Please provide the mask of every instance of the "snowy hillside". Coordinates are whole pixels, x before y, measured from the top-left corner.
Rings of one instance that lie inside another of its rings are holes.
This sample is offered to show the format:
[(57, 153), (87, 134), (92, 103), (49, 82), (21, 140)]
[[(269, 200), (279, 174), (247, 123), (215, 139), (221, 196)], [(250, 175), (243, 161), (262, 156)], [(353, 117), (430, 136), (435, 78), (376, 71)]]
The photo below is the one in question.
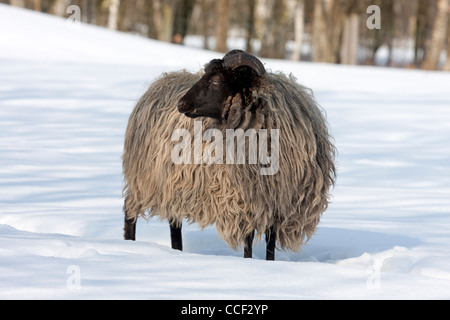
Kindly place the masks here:
[(123, 242), (121, 153), (127, 119), (138, 98), (161, 72), (185, 68), (196, 71), (212, 58), (219, 58), (221, 54), (157, 42), (130, 35), (111, 32), (97, 27), (68, 25), (64, 19), (0, 5), (0, 299), (103, 299), (450, 299), (450, 74), (433, 72), (264, 60), (267, 69), (291, 72), (304, 84), (312, 88), (318, 101), (326, 110), (338, 150), (338, 182), (333, 192), (333, 200), (312, 240), (298, 253), (277, 251), (277, 262), (264, 262), (264, 245), (256, 246), (253, 260), (242, 259), (242, 252), (234, 252), (218, 237), (214, 228), (201, 231), (194, 225), (183, 227), (185, 252), (170, 250), (168, 223), (155, 220), (138, 222), (137, 242)]

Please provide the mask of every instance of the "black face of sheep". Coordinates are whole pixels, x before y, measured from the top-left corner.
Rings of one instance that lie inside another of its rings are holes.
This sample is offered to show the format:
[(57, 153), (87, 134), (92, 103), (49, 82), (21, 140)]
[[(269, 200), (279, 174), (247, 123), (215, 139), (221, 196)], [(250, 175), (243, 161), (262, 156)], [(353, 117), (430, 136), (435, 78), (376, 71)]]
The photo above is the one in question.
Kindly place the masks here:
[(252, 87), (257, 79), (265, 74), (265, 70), (263, 65), (256, 57), (239, 50), (234, 50), (227, 53), (223, 59), (214, 59), (205, 66), (205, 74), (180, 100), (178, 104), (178, 111), (191, 118), (203, 116), (221, 120), (224, 104), (228, 97), (238, 94), (244, 95), (248, 88)]
[[(225, 102), (229, 97), (233, 97), (239, 94), (244, 98), (249, 89), (257, 84), (260, 78), (264, 76), (266, 72), (262, 63), (254, 56), (240, 50), (233, 50), (225, 55), (223, 59), (215, 59), (209, 62), (205, 67), (205, 73), (201, 79), (179, 100), (178, 107), (179, 112), (191, 118), (195, 118), (203, 116), (218, 120), (227, 120), (225, 115), (223, 114)], [(267, 241), (266, 256), (266, 260), (274, 260), (276, 236), (276, 231), (272, 228), (266, 231), (266, 243)], [(181, 243), (181, 228), (171, 224), (171, 232), (172, 248), (182, 250), (177, 247), (177, 243)], [(246, 237), (244, 247), (244, 258), (252, 258), (252, 245), (254, 236), (253, 232)]]

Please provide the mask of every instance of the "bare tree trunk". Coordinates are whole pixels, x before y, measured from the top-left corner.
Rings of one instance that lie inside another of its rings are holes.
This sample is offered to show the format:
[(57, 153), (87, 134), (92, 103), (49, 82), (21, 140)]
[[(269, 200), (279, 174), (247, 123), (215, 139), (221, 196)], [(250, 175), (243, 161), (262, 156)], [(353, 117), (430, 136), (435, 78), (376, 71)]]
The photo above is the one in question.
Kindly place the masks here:
[(10, 4), (13, 6), (20, 7), (24, 7), (25, 5), (25, 1), (23, 0), (10, 0)]
[(120, 0), (109, 0), (108, 7), (108, 28), (112, 30), (117, 30), (118, 26), (118, 16), (119, 12)]
[(66, 0), (52, 0), (51, 2), (50, 13), (61, 17), (65, 16), (66, 12), (67, 6)]
[(155, 30), (157, 37), (158, 40), (163, 40), (161, 39), (160, 39), (162, 31), (162, 7), (162, 0), (153, 0), (153, 17), (155, 26)]
[[(447, 52), (446, 62), (443, 68), (443, 71), (450, 71), (450, 48), (449, 49), (448, 47)], [(449, 47), (450, 47), (450, 45), (448, 45)]]
[(449, 18), (447, 25), (447, 41), (446, 45), (447, 51), (446, 49), (447, 54), (446, 57), (446, 61), (443, 67), (443, 71), (450, 71), (450, 7), (449, 10), (448, 15), (449, 13), (448, 20)]
[[(446, 60), (443, 66), (443, 71), (450, 71), (450, 16), (449, 18), (447, 31), (447, 35), (446, 52)], [(450, 12), (449, 13), (450, 15)]]
[(341, 53), (340, 51), (344, 21), (347, 13), (355, 11), (357, 12), (361, 1), (353, 0), (315, 0), (314, 5), (314, 13), (312, 37), (313, 59), (314, 62), (318, 62), (339, 63), (341, 59)]
[(259, 37), (261, 41), (261, 48), (260, 55), (269, 58), (276, 58), (280, 59), (285, 58), (285, 47), (291, 20), (286, 3), (286, 0), (260, 0), (258, 4), (262, 22), (262, 27), (260, 31)]
[(218, 0), (216, 4), (217, 6), (216, 8), (218, 19), (216, 31), (216, 51), (221, 52), (227, 52), (227, 43), (226, 45), (228, 34), (228, 20), (230, 4), (230, 0)]
[(443, 68), (444, 71), (450, 71), (450, 23), (448, 23), (447, 36), (447, 51), (446, 62)]
[(439, 58), (444, 46), (446, 36), (449, 4), (449, 0), (437, 0), (437, 12), (432, 31), (431, 38), (425, 57), (422, 68), (428, 70), (434, 70), (438, 69), (439, 63)]
[(163, 26), (161, 38), (163, 41), (170, 42), (172, 41), (173, 32), (174, 18), (176, 7), (176, 2), (178, 1), (169, 1), (163, 5)]
[(39, 13), (42, 9), (42, 0), (35, 0), (34, 3), (34, 9), (35, 11), (39, 11)]
[(158, 40), (169, 42), (172, 40), (173, 33), (174, 19), (176, 8), (178, 4), (178, 0), (152, 0), (153, 4), (153, 16), (155, 25), (156, 33), (158, 36)]
[(253, 52), (252, 41), (255, 35), (255, 12), (256, 0), (250, 0), (246, 2), (248, 5), (248, 10), (249, 10), (247, 22), (246, 27), (247, 34), (246, 41), (246, 47), (245, 51), (251, 53)]
[(424, 56), (425, 44), (424, 45), (425, 40), (428, 14), (428, 0), (418, 0), (416, 12), (415, 40), (414, 57), (414, 63), (416, 67), (420, 67), (423, 61)]
[(357, 64), (357, 50), (358, 46), (359, 24), (359, 19), (357, 14), (353, 13), (346, 16), (344, 23), (343, 31), (343, 35), (341, 49), (341, 63), (344, 64), (353, 64), (353, 65)]
[(208, 42), (209, 38), (209, 22), (208, 24), (209, 18), (209, 9), (208, 0), (201, 0), (202, 16), (202, 25), (201, 25), (203, 37), (203, 49), (208, 50), (209, 48)]
[[(334, 56), (331, 42), (333, 39), (329, 35), (331, 32), (329, 26), (331, 22), (331, 10), (333, 6), (333, 0), (315, 0), (314, 8), (313, 29), (312, 36), (313, 58), (313, 62), (329, 62), (333, 63), (337, 62)], [(333, 28), (337, 28), (336, 24)]]
[(172, 43), (183, 44), (186, 35), (188, 31), (189, 24), (191, 19), (195, 3), (195, 0), (181, 0), (178, 5), (175, 14), (174, 21), (173, 34)]
[(291, 56), (291, 60), (300, 60), (301, 56), (301, 50), (303, 37), (304, 25), (304, 15), (305, 1), (303, 0), (297, 0), (296, 2), (295, 13), (295, 37), (294, 48)]

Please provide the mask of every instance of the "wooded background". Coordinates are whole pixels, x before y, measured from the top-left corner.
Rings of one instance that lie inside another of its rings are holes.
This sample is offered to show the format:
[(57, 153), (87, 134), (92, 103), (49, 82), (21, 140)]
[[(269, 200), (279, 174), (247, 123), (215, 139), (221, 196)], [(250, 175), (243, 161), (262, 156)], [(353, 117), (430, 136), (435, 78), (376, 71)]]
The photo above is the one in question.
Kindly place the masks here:
[[(450, 0), (0, 0), (0, 2), (69, 18), (73, 12), (67, 9), (72, 5), (79, 6), (81, 21), (125, 32), (129, 32), (164, 41), (182, 44), (191, 42), (206, 49), (224, 52), (237, 47), (262, 57), (347, 64), (373, 64), (402, 67), (450, 71)], [(373, 4), (380, 8), (380, 29), (368, 28), (368, 19), (377, 18), (366, 9)]]

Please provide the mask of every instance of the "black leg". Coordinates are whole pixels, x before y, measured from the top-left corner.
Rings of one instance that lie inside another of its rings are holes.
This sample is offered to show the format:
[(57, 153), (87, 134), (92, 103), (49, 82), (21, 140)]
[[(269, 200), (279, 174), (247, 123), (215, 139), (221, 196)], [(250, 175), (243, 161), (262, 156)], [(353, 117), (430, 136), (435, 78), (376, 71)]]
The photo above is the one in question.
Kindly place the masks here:
[(128, 219), (125, 212), (124, 231), (124, 239), (127, 240), (135, 240), (136, 228), (136, 223), (137, 219)]
[(182, 227), (181, 223), (178, 227), (176, 222), (170, 222), (170, 229), (171, 241), (172, 249), (174, 249), (182, 251), (182, 233), (181, 231)]
[(254, 231), (248, 235), (245, 240), (244, 249), (244, 258), (252, 258), (252, 248), (254, 236)]
[(276, 236), (276, 232), (274, 228), (273, 227), (268, 230), (267, 230), (265, 235), (266, 237), (266, 260), (275, 260), (275, 252)]
[(129, 209), (129, 199), (128, 195), (125, 199), (123, 207), (124, 217), (124, 239), (127, 240), (135, 240), (136, 232), (136, 228), (137, 216), (136, 219), (128, 218)]

